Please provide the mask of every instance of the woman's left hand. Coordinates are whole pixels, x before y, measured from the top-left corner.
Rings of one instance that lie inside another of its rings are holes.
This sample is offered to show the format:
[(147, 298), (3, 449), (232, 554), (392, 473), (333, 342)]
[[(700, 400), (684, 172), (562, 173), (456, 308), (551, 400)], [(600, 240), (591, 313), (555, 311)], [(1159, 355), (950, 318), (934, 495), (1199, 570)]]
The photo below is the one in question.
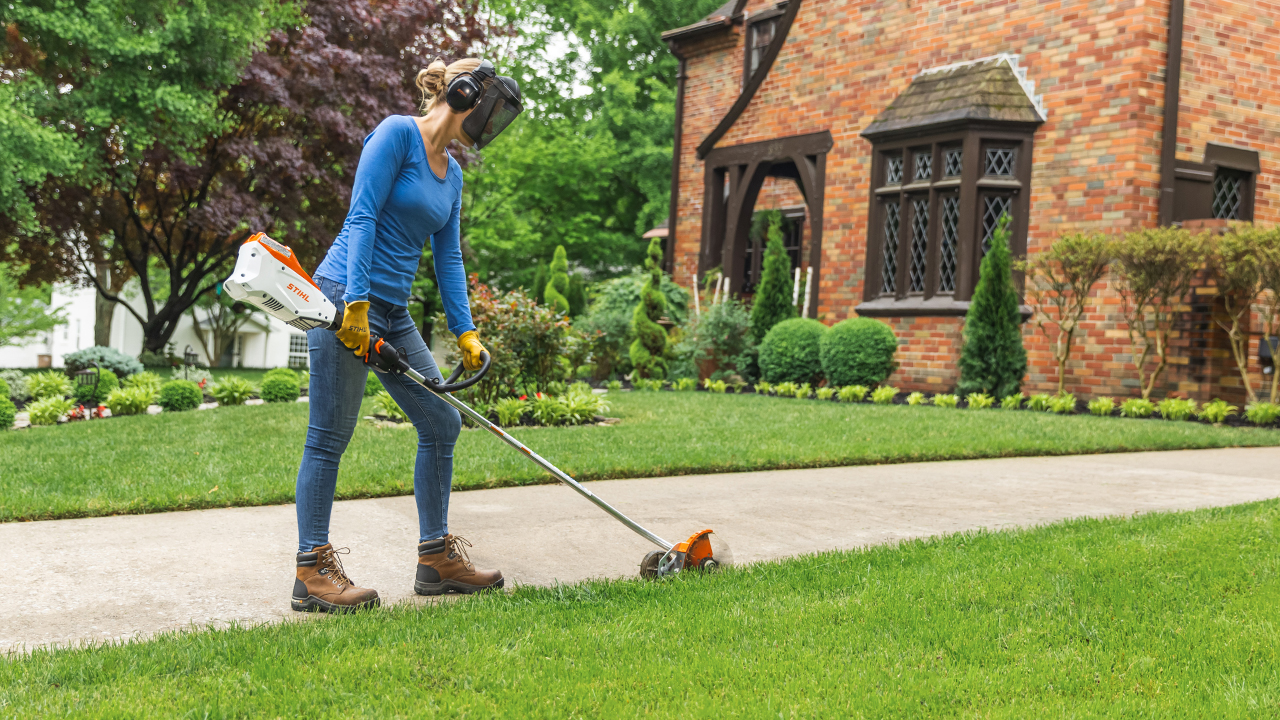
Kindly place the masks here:
[(463, 363), (466, 370), (471, 371), (476, 371), (484, 364), (480, 354), (488, 352), (480, 342), (477, 330), (471, 330), (463, 333), (457, 340), (457, 344), (463, 355)]

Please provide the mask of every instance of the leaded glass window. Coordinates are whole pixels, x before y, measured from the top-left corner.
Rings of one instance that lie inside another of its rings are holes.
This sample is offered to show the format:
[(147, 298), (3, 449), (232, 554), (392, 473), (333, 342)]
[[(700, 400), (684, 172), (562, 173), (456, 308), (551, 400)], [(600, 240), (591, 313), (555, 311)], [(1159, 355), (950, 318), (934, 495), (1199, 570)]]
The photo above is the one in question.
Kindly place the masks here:
[(899, 243), (899, 202), (895, 201), (885, 202), (884, 243), (882, 274), (882, 293), (893, 293), (896, 289), (897, 255)]
[(1015, 171), (1016, 153), (1016, 148), (987, 148), (985, 152), (985, 160), (984, 173), (989, 176), (1013, 176)]
[(927, 198), (913, 200), (912, 206), (912, 233), (909, 272), (910, 292), (923, 292), (925, 283), (929, 216), (929, 202)]
[(1000, 196), (988, 196), (984, 198), (982, 217), (982, 229), (983, 233), (982, 246), (982, 252), (984, 256), (989, 251), (991, 240), (998, 226), (1000, 218), (1005, 213), (1012, 215), (1013, 203), (1013, 197), (1002, 195)]
[(919, 180), (929, 181), (932, 177), (932, 154), (928, 152), (917, 153), (914, 157), (915, 165), (914, 180), (921, 181)]
[(940, 264), (939, 292), (954, 292), (955, 284), (959, 219), (959, 197), (953, 194), (942, 199)]
[(886, 185), (896, 185), (901, 183), (903, 171), (903, 158), (900, 155), (888, 158), (886, 173)]
[(944, 151), (944, 175), (947, 177), (957, 177), (961, 175), (962, 169), (962, 148), (950, 148)]
[(1245, 184), (1245, 178), (1242, 174), (1219, 169), (1214, 178), (1213, 191), (1212, 216), (1216, 219), (1222, 219), (1239, 220)]

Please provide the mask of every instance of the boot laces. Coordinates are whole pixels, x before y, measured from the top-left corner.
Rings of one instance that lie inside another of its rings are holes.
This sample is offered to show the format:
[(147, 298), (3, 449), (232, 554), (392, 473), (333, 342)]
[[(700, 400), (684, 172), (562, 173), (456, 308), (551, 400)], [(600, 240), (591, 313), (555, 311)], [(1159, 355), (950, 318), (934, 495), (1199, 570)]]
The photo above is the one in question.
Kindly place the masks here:
[(469, 570), (474, 570), (474, 566), (470, 560), (466, 550), (463, 546), (472, 547), (472, 543), (460, 536), (452, 536), (448, 542), (449, 546), (447, 556), (451, 558), (459, 555), (465, 567)]
[(355, 586), (355, 583), (347, 575), (338, 556), (340, 554), (350, 554), (349, 548), (344, 547), (337, 549), (330, 549), (323, 554), (322, 559), (325, 564), (327, 572), (324, 573), (336, 584), (341, 588), (347, 585)]

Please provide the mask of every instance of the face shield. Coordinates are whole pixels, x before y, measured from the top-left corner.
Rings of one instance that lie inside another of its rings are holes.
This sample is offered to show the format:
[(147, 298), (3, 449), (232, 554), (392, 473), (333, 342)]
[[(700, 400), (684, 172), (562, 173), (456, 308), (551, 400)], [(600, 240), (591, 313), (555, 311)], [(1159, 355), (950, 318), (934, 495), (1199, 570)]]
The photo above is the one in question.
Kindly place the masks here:
[(463, 122), (462, 131), (473, 140), (473, 148), (482, 149), (511, 124), (523, 110), (520, 91), (517, 82), (510, 77), (498, 76), (488, 86), (470, 114)]

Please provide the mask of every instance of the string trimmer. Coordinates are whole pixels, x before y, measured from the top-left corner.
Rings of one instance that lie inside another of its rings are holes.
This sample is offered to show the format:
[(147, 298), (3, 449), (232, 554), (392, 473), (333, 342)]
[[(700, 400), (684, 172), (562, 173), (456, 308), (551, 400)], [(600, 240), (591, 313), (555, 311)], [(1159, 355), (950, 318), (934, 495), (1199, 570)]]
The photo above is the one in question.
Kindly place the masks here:
[[(436, 394), (476, 424), (490, 432), (642, 537), (661, 548), (645, 555), (640, 566), (641, 577), (664, 577), (688, 569), (712, 570), (733, 562), (728, 546), (709, 529), (698, 531), (681, 543), (670, 543), (635, 522), (452, 394), (481, 382), (491, 365), (488, 353), (482, 354), (482, 366), (469, 378), (460, 381), (464, 368), (460, 363), (445, 382), (425, 377), (409, 365), (404, 348), (394, 348), (380, 337), (371, 336), (369, 352), (364, 356), (365, 363), (377, 373), (402, 375)], [(337, 331), (343, 317), (300, 265), (291, 249), (258, 232), (240, 247), (235, 270), (223, 285), (231, 298), (259, 308), (289, 325), (303, 331), (319, 328)]]

